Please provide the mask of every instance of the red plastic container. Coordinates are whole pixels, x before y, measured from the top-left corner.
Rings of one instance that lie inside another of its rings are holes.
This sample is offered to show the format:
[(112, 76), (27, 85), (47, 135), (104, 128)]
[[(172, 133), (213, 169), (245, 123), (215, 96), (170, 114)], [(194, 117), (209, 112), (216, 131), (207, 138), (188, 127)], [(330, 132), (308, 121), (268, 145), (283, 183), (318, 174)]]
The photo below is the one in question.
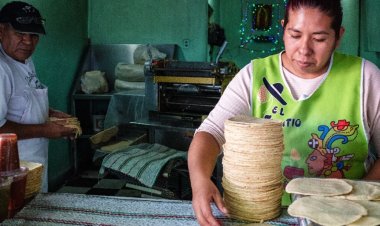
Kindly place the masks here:
[(10, 198), (8, 204), (8, 218), (12, 218), (17, 212), (23, 208), (25, 202), (24, 200), (25, 196), (26, 180), (27, 180), (28, 168), (26, 167), (21, 167), (17, 170), (2, 172), (0, 172), (0, 178), (5, 179), (11, 179), (12, 181), (10, 187)]
[(13, 180), (12, 178), (1, 178), (0, 176), (0, 223), (8, 217), (8, 207), (10, 198), (11, 184)]
[(17, 170), (20, 168), (19, 157), (17, 145), (17, 135), (12, 133), (2, 133), (4, 134), (0, 134), (0, 172), (3, 172)]

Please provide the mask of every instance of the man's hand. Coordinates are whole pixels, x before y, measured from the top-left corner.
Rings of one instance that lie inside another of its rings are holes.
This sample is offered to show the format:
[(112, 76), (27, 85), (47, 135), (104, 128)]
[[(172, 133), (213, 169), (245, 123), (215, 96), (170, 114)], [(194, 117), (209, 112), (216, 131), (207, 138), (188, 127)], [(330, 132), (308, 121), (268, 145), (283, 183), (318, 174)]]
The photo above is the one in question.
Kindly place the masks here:
[(44, 129), (43, 136), (47, 138), (52, 138), (75, 137), (76, 130), (73, 128), (69, 128), (62, 125), (58, 123), (48, 121), (43, 125)]
[(50, 108), (49, 111), (49, 117), (62, 118), (67, 118), (72, 117), (72, 116), (66, 113), (56, 110)]

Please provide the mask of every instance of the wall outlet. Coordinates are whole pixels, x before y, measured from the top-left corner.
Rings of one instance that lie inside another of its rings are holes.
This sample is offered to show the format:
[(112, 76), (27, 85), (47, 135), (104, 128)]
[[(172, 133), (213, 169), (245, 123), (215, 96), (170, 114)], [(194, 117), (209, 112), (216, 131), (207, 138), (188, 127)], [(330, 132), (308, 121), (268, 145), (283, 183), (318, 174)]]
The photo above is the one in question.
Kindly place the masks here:
[(183, 39), (183, 44), (184, 48), (189, 48), (190, 42), (190, 40), (188, 39)]

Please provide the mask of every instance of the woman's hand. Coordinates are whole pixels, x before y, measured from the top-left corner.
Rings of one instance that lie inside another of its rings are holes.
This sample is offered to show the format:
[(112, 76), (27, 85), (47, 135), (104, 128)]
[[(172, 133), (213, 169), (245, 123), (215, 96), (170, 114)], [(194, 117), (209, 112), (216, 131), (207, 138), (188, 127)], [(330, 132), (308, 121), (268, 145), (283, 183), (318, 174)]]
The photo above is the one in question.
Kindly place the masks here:
[(219, 191), (215, 185), (210, 179), (216, 164), (217, 158), (220, 152), (220, 146), (212, 135), (206, 132), (197, 132), (194, 136), (188, 152), (188, 164), (190, 176), (193, 200), (192, 205), (199, 224), (203, 226), (217, 226), (221, 225), (212, 214), (211, 203), (214, 202), (221, 212), (227, 214), (227, 209), (226, 209), (222, 198)]
[(212, 215), (211, 203), (214, 202), (220, 211), (227, 215), (228, 213), (223, 200), (219, 191), (213, 182), (209, 178), (209, 180), (205, 179), (205, 180), (192, 181), (192, 205), (199, 224), (202, 226), (219, 226), (222, 224)]

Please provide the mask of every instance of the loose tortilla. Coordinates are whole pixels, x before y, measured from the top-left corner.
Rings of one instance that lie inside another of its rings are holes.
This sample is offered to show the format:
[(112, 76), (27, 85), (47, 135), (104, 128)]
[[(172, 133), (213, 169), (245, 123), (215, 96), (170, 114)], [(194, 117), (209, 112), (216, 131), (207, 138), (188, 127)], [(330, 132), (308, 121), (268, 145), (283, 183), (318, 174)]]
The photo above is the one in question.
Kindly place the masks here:
[(351, 200), (380, 200), (380, 183), (365, 181), (364, 181), (344, 180), (353, 186), (353, 190), (348, 194), (339, 196), (336, 197), (340, 198), (343, 198)]
[(310, 196), (308, 197), (303, 197), (296, 200), (290, 205), (288, 209), (288, 213), (292, 216), (297, 217), (306, 218), (318, 224), (323, 225), (336, 225), (334, 226), (343, 225), (347, 225), (352, 223), (367, 215), (367, 209), (361, 205), (352, 201), (347, 200), (343, 199), (338, 199), (330, 197), (316, 196)]
[(343, 195), (349, 193), (353, 190), (353, 186), (341, 179), (314, 178), (295, 178), (288, 183), (286, 187), (286, 192), (291, 193), (305, 195), (331, 196)]
[(56, 123), (65, 126), (63, 127), (74, 128), (75, 130), (75, 138), (78, 138), (82, 133), (82, 128), (81, 128), (79, 120), (75, 117), (63, 118), (50, 117), (49, 120)]
[(71, 124), (66, 124), (68, 125), (63, 125), (66, 127), (75, 129), (75, 138), (77, 138), (82, 134), (82, 130), (80, 126), (79, 125)]
[(363, 217), (356, 221), (349, 225), (352, 226), (375, 226), (380, 225), (380, 202), (377, 202), (365, 200), (358, 200), (354, 202), (356, 202), (363, 206), (367, 209), (368, 213), (368, 215)]
[(113, 126), (98, 133), (90, 137), (90, 142), (91, 140), (92, 144), (98, 144), (108, 142), (112, 137), (116, 136), (119, 130), (117, 126)]

